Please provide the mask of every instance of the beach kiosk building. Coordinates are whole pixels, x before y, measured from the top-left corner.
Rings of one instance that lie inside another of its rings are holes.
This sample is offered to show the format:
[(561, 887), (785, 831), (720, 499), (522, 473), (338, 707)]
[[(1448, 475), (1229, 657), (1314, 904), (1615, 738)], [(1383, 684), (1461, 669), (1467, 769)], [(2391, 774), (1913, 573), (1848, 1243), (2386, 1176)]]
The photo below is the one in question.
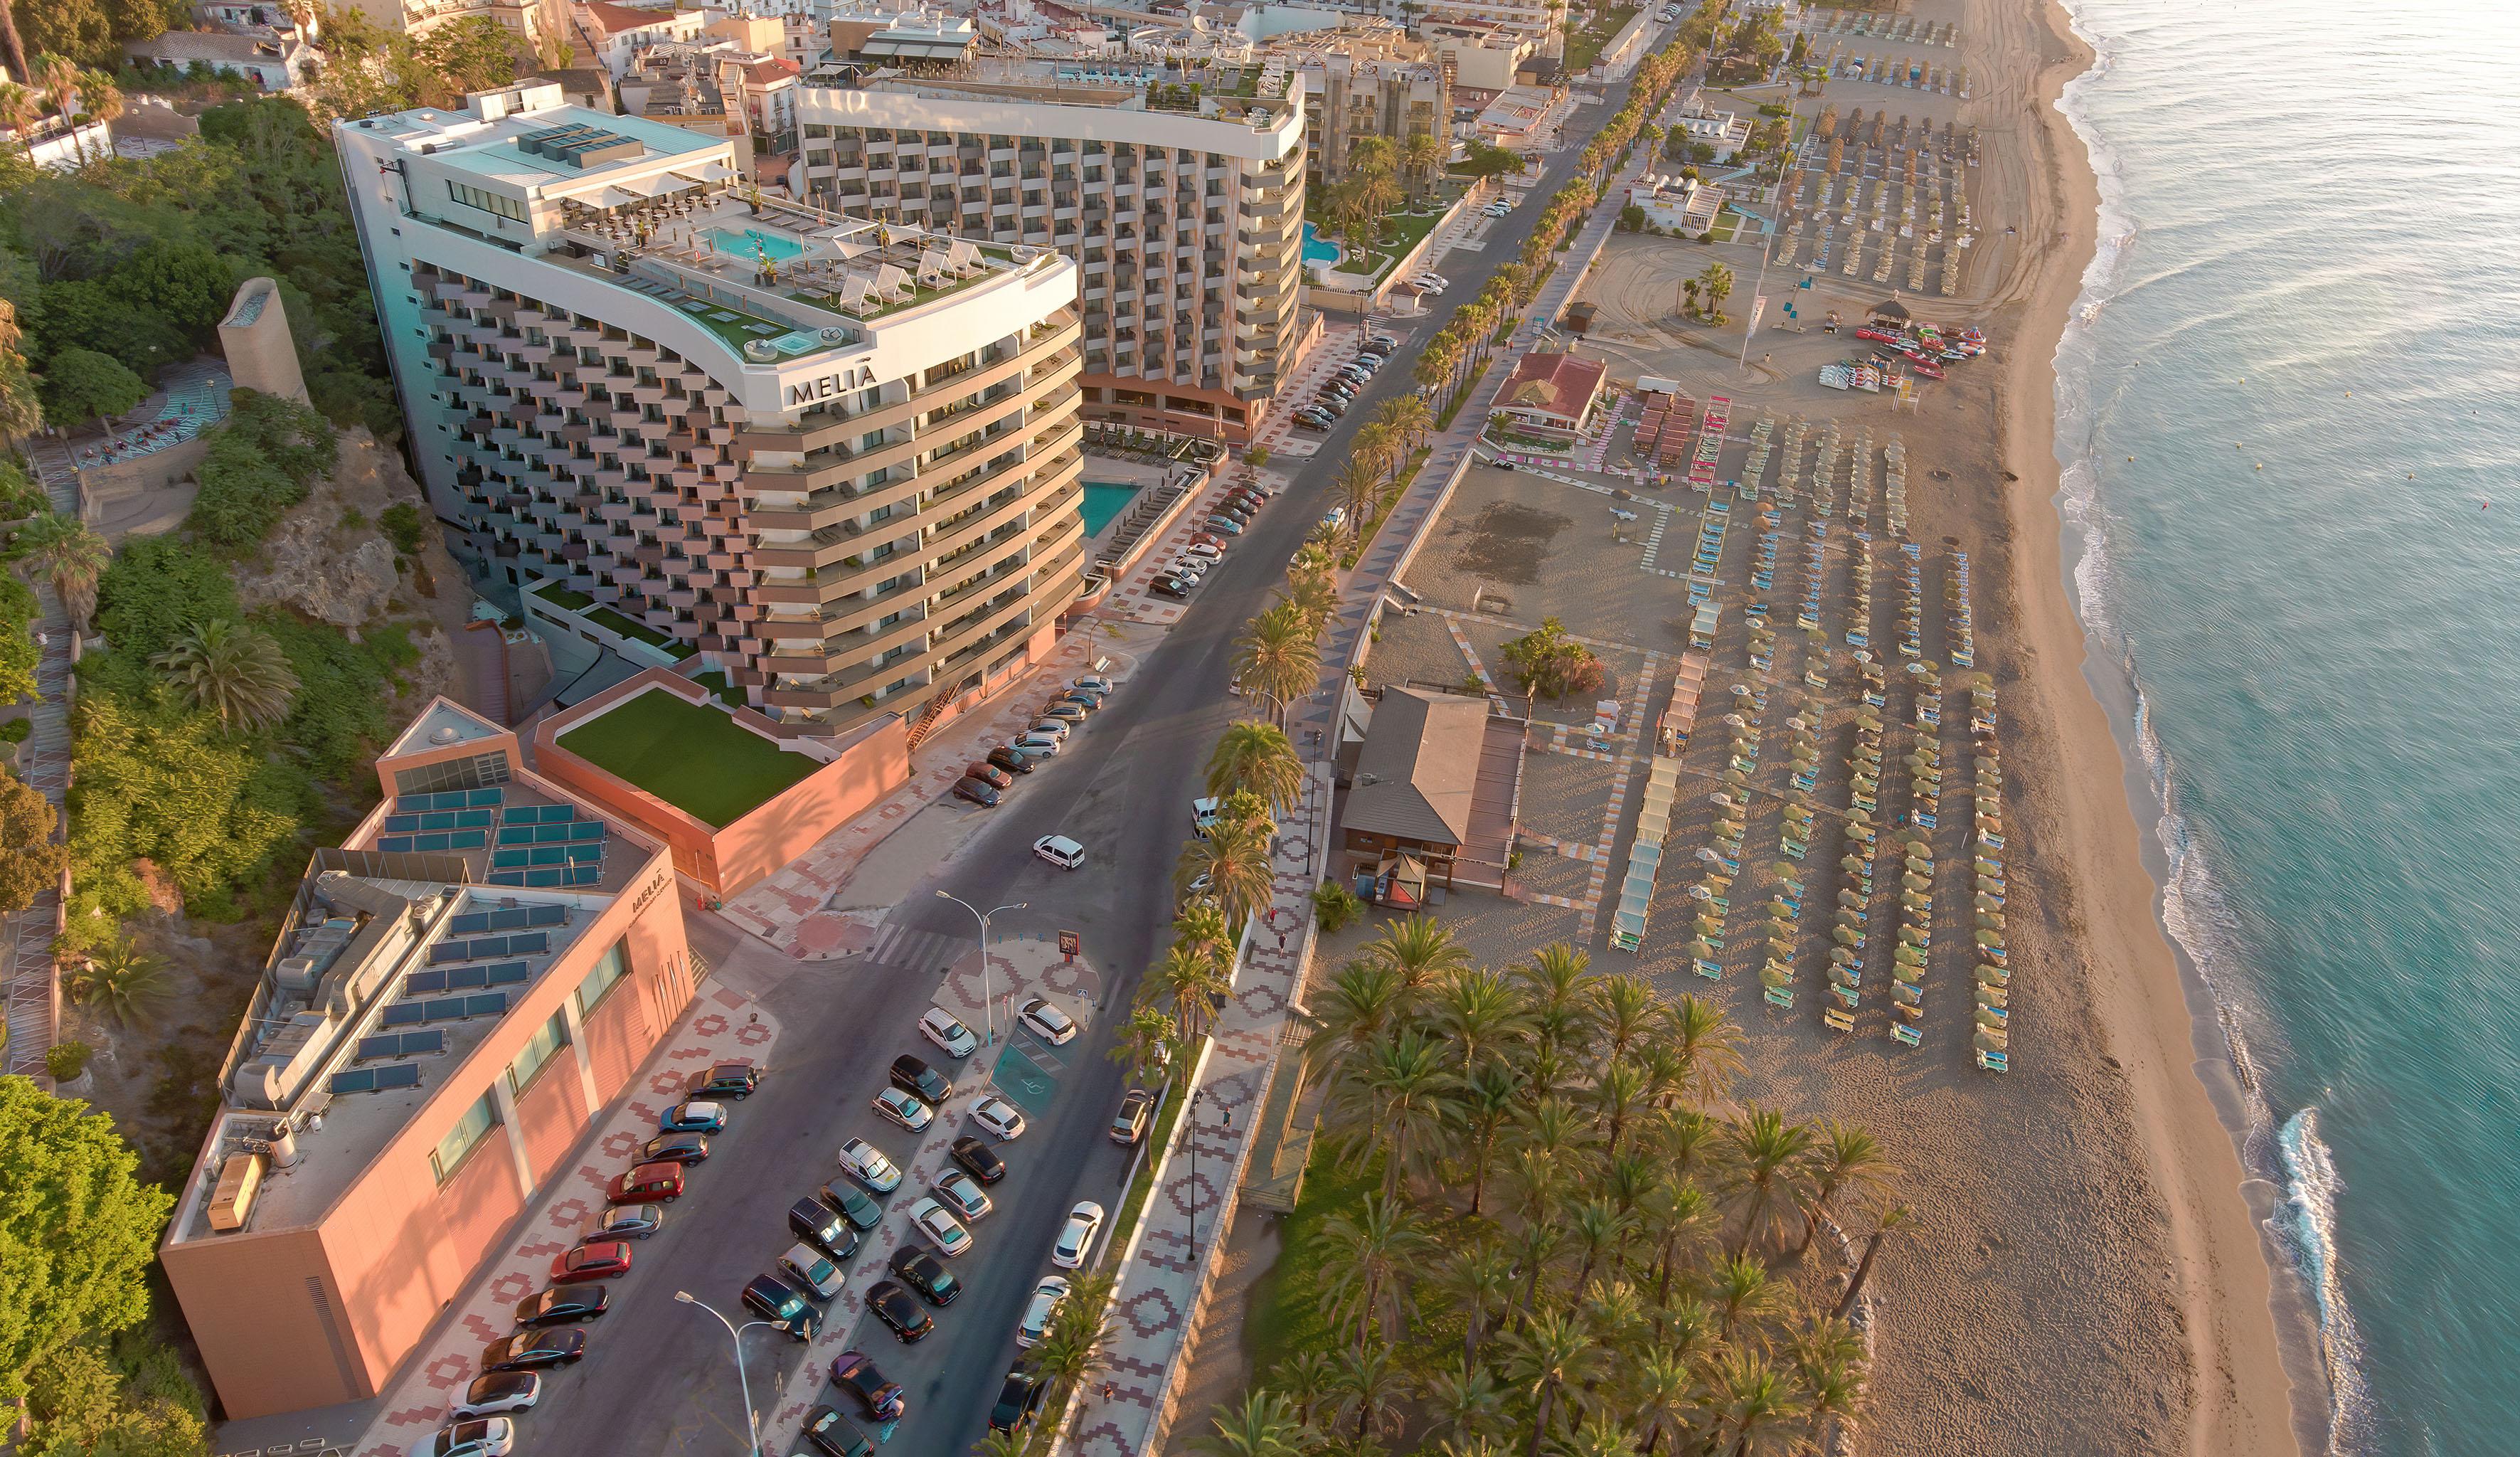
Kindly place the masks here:
[(1360, 896), (1375, 903), (1413, 909), (1436, 901), (1459, 885), (1501, 889), (1517, 823), (1522, 750), (1529, 720), (1499, 712), (1488, 700), (1396, 686), (1385, 688), (1374, 703), (1340, 818), (1341, 868)]

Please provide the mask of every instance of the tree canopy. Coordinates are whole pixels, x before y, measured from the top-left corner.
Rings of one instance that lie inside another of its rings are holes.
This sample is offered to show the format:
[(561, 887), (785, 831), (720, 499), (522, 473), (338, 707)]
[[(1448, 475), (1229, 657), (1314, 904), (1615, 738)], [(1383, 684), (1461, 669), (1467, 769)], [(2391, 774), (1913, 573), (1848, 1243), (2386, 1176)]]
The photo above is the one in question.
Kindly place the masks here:
[(256, 545), (274, 528), (283, 513), (304, 499), (314, 478), (333, 469), (338, 445), (321, 414), (289, 398), (240, 388), (232, 391), (233, 414), (211, 436), (198, 475), (201, 486), (187, 524), (207, 542), (234, 550)]
[(41, 390), (49, 417), (58, 422), (71, 425), (102, 416), (119, 415), (137, 407), (149, 392), (146, 384), (117, 358), (82, 347), (72, 347), (56, 352), (46, 364)]
[(143, 1321), (150, 1305), (145, 1276), (173, 1201), (171, 1194), (136, 1179), (137, 1159), (106, 1116), (89, 1114), (84, 1103), (51, 1097), (22, 1076), (0, 1077), (0, 1401), (27, 1395), (36, 1367), (81, 1339), (109, 1336)]

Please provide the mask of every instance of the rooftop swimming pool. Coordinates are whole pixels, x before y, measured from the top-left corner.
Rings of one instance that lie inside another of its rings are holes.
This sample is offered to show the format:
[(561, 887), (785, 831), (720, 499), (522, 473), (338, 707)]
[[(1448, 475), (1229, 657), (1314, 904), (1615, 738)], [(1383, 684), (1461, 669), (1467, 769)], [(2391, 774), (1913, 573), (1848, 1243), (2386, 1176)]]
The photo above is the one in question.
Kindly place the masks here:
[(1080, 507), (1084, 527), (1089, 538), (1097, 536), (1126, 508), (1142, 488), (1137, 484), (1124, 482), (1084, 481)]
[(750, 228), (740, 230), (716, 228), (710, 230), (708, 235), (720, 251), (750, 257), (782, 259), (797, 256), (804, 251), (803, 244), (783, 235)]

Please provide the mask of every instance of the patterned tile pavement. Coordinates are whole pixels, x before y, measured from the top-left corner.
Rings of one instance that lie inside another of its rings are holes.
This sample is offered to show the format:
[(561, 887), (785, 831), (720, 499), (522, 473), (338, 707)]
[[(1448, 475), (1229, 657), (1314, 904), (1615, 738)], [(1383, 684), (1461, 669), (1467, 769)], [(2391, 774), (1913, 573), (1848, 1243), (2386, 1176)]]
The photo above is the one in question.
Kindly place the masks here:
[(434, 1434), (454, 1398), (475, 1374), (479, 1348), (513, 1331), (513, 1304), (539, 1290), (551, 1257), (570, 1248), (585, 1221), (604, 1207), (604, 1193), (610, 1176), (626, 1166), (641, 1141), (652, 1135), (660, 1111), (681, 1098), (689, 1072), (714, 1062), (737, 1057), (767, 1063), (780, 1027), (742, 993), (705, 981), (693, 1005), (581, 1145), (582, 1161), (558, 1173), (536, 1194), (508, 1250), (487, 1262), (422, 1349), (409, 1356), (367, 1431), (341, 1447), (359, 1457), (401, 1457)]

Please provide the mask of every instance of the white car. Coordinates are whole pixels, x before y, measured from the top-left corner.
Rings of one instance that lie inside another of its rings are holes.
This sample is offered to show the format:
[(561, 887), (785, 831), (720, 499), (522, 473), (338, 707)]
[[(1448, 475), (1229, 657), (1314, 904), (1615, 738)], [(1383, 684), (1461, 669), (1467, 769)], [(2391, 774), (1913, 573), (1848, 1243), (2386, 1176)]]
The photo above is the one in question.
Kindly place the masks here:
[(976, 1181), (967, 1173), (957, 1170), (939, 1179), (933, 1187), (934, 1194), (961, 1219), (975, 1222), (993, 1211), (994, 1204)]
[(1057, 1310), (1070, 1293), (1070, 1283), (1061, 1276), (1045, 1277), (1037, 1284), (1016, 1334), (1017, 1345), (1022, 1348), (1030, 1348), (1044, 1339)]
[(1027, 737), (1038, 736), (1049, 737), (1062, 744), (1075, 725), (1064, 720), (1056, 718), (1043, 718), (1032, 725), (1027, 731)]
[(1051, 1256), (1054, 1265), (1069, 1269), (1081, 1268), (1090, 1256), (1103, 1225), (1105, 1214), (1102, 1206), (1089, 1201), (1078, 1203), (1072, 1209), (1058, 1239)]
[(1012, 746), (1016, 751), (1030, 755), (1043, 757), (1056, 756), (1062, 751), (1064, 735), (1040, 732), (1027, 732), (1012, 741)]
[(421, 1446), (416, 1457), (507, 1457), (514, 1445), (514, 1424), (503, 1416), (484, 1420), (459, 1421), (441, 1430)]
[(911, 1207), (911, 1216), (915, 1224), (935, 1243), (942, 1254), (951, 1257), (967, 1252), (971, 1247), (972, 1241), (969, 1233), (939, 1201), (933, 1198), (922, 1198)]
[(972, 1119), (1002, 1141), (1010, 1141), (1019, 1138), (1026, 1130), (1028, 1125), (1021, 1113), (1006, 1100), (992, 1095), (979, 1099), (970, 1110)]
[(1073, 870), (1080, 866), (1085, 847), (1079, 842), (1063, 836), (1044, 836), (1033, 843), (1033, 850), (1036, 855), (1054, 865), (1066, 870)]
[(838, 1156), (838, 1162), (855, 1180), (875, 1194), (888, 1194), (898, 1188), (902, 1179), (901, 1171), (880, 1151), (862, 1139), (852, 1139), (843, 1144)]
[(1049, 1045), (1059, 1046), (1075, 1038), (1079, 1030), (1078, 1024), (1058, 1007), (1042, 998), (1034, 997), (1025, 1001), (1018, 1009), (1017, 1016), (1020, 1023)]
[(933, 1119), (933, 1110), (920, 1099), (897, 1088), (886, 1087), (878, 1092), (872, 1101), (873, 1108), (879, 1116), (914, 1133), (923, 1131)]
[(960, 1059), (969, 1056), (978, 1046), (978, 1038), (967, 1024), (940, 1007), (931, 1007), (921, 1017), (920, 1029), (926, 1040), (953, 1058)]
[(474, 1378), (467, 1389), (464, 1398), (452, 1405), (450, 1416), (456, 1419), (472, 1419), (531, 1409), (539, 1400), (541, 1381), (539, 1373), (521, 1372), (518, 1373), (490, 1373)]
[(790, 1247), (778, 1260), (782, 1270), (807, 1289), (815, 1298), (828, 1300), (837, 1295), (843, 1283), (843, 1273), (832, 1261), (804, 1244), (798, 1243)]
[(1072, 680), (1071, 688), (1108, 695), (1116, 689), (1112, 680), (1100, 674), (1089, 673)]

